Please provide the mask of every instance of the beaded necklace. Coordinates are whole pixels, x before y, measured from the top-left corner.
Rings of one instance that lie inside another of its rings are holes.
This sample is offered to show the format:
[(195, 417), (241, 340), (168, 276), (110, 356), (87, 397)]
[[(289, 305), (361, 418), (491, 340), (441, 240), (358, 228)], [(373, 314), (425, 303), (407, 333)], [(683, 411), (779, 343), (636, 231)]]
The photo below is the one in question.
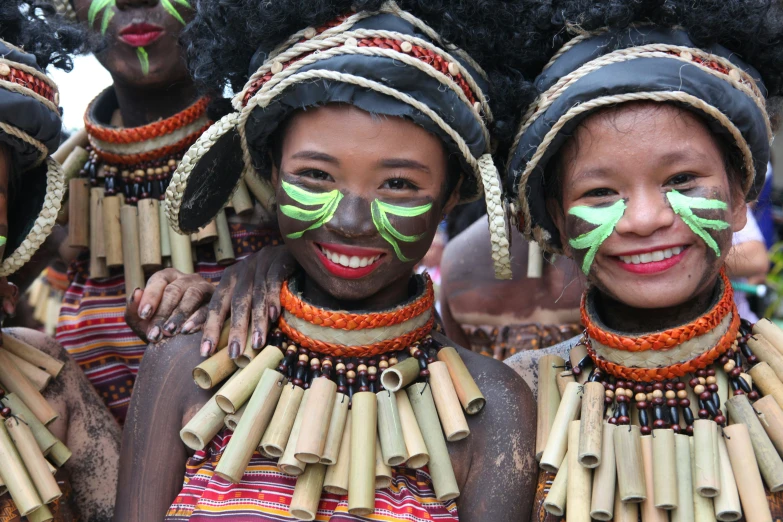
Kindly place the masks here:
[[(593, 294), (584, 294), (581, 310), (585, 333), (569, 354), (568, 362), (554, 355), (539, 360), (537, 455), (542, 469), (557, 474), (543, 504), (546, 512), (571, 519), (582, 511), (586, 520), (634, 519), (641, 508), (643, 520), (668, 520), (667, 511), (676, 510), (680, 513), (708, 512), (719, 520), (737, 520), (743, 515), (749, 520), (767, 520), (763, 515), (770, 513), (763, 484), (772, 492), (783, 490), (783, 444), (772, 444), (783, 436), (783, 331), (765, 319), (754, 325), (739, 319), (728, 277), (722, 271), (716, 296), (708, 312), (690, 323), (665, 331), (630, 337), (606, 327), (597, 316)], [(746, 499), (754, 499), (752, 509)]]
[[(437, 500), (448, 501), (460, 495), (445, 441), (463, 440), (470, 432), (465, 416), (480, 412), (486, 401), (455, 348), (440, 346), (429, 334), (434, 323), (432, 283), (427, 275), (413, 277), (414, 296), (395, 309), (364, 314), (320, 308), (306, 302), (299, 293), (296, 279), (288, 280), (281, 293), (283, 312), (279, 329), (270, 334), (269, 346), (257, 352), (248, 347), (236, 364), (244, 367), (238, 371), (223, 349), (194, 370), (197, 384), (206, 389), (233, 373), (229, 380), (181, 431), (182, 441), (194, 450), (203, 449), (225, 424), (234, 423), (234, 433), (214, 472), (232, 482), (239, 483), (256, 447), (268, 457), (277, 457), (281, 472), (298, 477), (290, 508), (291, 515), (299, 519), (314, 516), (322, 490), (348, 496), (349, 513), (362, 516), (374, 512), (375, 489), (389, 486), (394, 465), (416, 469), (427, 465)], [(234, 414), (242, 409), (241, 417), (235, 422)]]

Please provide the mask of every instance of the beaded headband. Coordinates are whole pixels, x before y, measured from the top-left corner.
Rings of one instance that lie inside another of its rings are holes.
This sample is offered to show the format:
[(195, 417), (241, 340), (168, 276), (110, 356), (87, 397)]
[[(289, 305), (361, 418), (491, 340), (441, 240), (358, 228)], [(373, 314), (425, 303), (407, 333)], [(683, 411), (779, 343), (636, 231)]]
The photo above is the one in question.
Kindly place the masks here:
[(7, 145), (12, 152), (12, 172), (25, 174), (13, 176), (8, 199), (9, 228), (4, 260), (0, 266), (0, 278), (10, 275), (30, 259), (49, 234), (59, 211), (64, 192), (64, 176), (59, 164), (48, 156), (59, 144), (61, 128), (61, 117), (59, 107), (59, 94), (56, 86), (37, 64), (35, 57), (0, 39), (0, 143)]
[(756, 197), (763, 183), (770, 152), (772, 133), (765, 100), (766, 92), (758, 72), (721, 46), (698, 48), (684, 31), (652, 26), (645, 26), (575, 37), (554, 55), (535, 82), (541, 94), (525, 113), (509, 159), (507, 186), (519, 227), (528, 239), (537, 241), (549, 252), (562, 253), (559, 234), (546, 209), (545, 194), (545, 173), (547, 165), (581, 122), (592, 113), (607, 107), (627, 102), (646, 101), (675, 104), (703, 116), (711, 130), (726, 137), (737, 146), (743, 157), (743, 190), (749, 202)]
[(470, 202), (484, 193), (487, 204), (497, 278), (510, 278), (509, 245), (499, 175), (490, 155), (490, 139), (487, 123), (493, 119), (483, 91), (487, 75), (463, 52), (440, 42), (438, 35), (420, 20), (389, 2), (378, 12), (363, 11), (343, 17), (321, 28), (307, 28), (295, 34), (268, 55), (259, 50), (251, 65), (263, 58), (263, 62), (233, 100), (234, 112), (224, 117), (207, 130), (185, 155), (171, 181), (166, 196), (166, 212), (174, 230), (192, 231), (207, 223), (227, 202), (242, 176), (258, 184), (256, 166), (264, 163), (266, 142), (281, 122), (296, 110), (333, 103), (347, 103), (374, 114), (405, 117), (439, 137), (461, 162), (465, 175), (461, 189), (461, 202)]

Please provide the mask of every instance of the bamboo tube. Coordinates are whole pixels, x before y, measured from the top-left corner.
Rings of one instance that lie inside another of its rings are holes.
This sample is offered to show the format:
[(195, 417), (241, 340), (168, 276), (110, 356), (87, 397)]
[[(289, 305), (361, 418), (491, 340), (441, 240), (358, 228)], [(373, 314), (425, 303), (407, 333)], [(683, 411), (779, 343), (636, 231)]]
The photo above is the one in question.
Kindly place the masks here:
[(85, 178), (71, 178), (69, 182), (69, 196), (68, 209), (69, 215), (69, 225), (68, 229), (69, 237), (69, 246), (72, 248), (89, 248), (90, 192), (89, 180)]
[(317, 513), (326, 472), (326, 465), (317, 463), (307, 466), (303, 474), (297, 479), (289, 510), (290, 514), (294, 517), (300, 520), (315, 520)]
[(49, 404), (35, 387), (19, 370), (9, 357), (5, 351), (0, 351), (0, 383), (6, 392), (14, 393), (24, 402), (35, 416), (46, 426), (58, 418), (58, 414)]
[(550, 436), (544, 449), (540, 462), (540, 467), (546, 471), (555, 473), (561, 464), (565, 454), (567, 445), (567, 433), (569, 423), (577, 418), (579, 414), (581, 403), (581, 398), (579, 394), (580, 386), (575, 382), (570, 382), (566, 386), (557, 412), (550, 431)]
[(336, 463), (328, 466), (324, 483), (324, 489), (330, 493), (340, 495), (347, 495), (348, 491), (350, 460), (350, 444), (352, 427), (351, 424), (351, 412), (348, 411), (341, 441), (339, 453)]
[(13, 416), (5, 420), (5, 426), (20, 456), (42, 502), (46, 505), (63, 495), (50, 471), (46, 460), (40, 450), (28, 426)]
[[(195, 451), (203, 450), (212, 439), (221, 429), (225, 421), (225, 414), (216, 403), (217, 391), (180, 431), (180, 437), (184, 444)], [(225, 388), (231, 381), (237, 378), (239, 372), (237, 371), (221, 389)]]
[(746, 522), (772, 522), (772, 518), (769, 505), (761, 478), (748, 429), (745, 424), (735, 424), (724, 428), (727, 449), (738, 490)]
[(122, 232), (122, 240), (123, 264), (126, 288), (131, 290), (137, 288), (143, 288), (145, 284), (144, 274), (141, 266), (138, 220), (138, 211), (137, 207), (130, 205), (124, 205), (120, 210), (120, 217)]
[(237, 368), (233, 360), (230, 359), (228, 350), (223, 347), (210, 357), (195, 367), (192, 373), (195, 382), (201, 389), (210, 389), (217, 385), (234, 372)]
[(288, 440), (285, 449), (278, 462), (278, 466), (283, 473), (292, 476), (297, 476), (304, 472), (306, 464), (296, 459), (294, 454), (298, 438), (300, 434), (304, 411), (310, 394), (310, 389), (304, 391)]
[(449, 374), (446, 364), (440, 361), (436, 361), (429, 364), (431, 389), (442, 427), (446, 435), (446, 440), (450, 442), (462, 440), (471, 433)]
[(160, 237), (161, 229), (159, 218), (159, 200), (152, 198), (138, 200), (138, 221), (140, 252), (140, 260), (142, 268), (146, 270), (152, 270), (162, 267), (161, 239)]
[(217, 240), (213, 243), (216, 260), (221, 265), (234, 263), (235, 258), (230, 231), (224, 210), (221, 210), (216, 216), (215, 221), (217, 232)]
[(631, 503), (621, 502), (619, 491), (619, 484), (615, 488), (614, 506), (614, 510), (613, 514), (614, 518), (614, 522), (639, 522), (639, 503)]
[(3, 421), (0, 425), (0, 460), (3, 464), (0, 468), (0, 476), (12, 498), (19, 513), (23, 516), (41, 507), (42, 503), (34, 485), (26, 469), (25, 465), (12, 440), (5, 423)]
[(643, 462), (640, 433), (640, 429), (636, 424), (627, 427), (622, 426), (615, 430), (614, 437), (615, 458), (617, 470), (617, 480), (622, 502), (638, 503), (647, 499), (646, 479), (643, 470)]
[(239, 423), (220, 460), (214, 472), (219, 476), (234, 483), (239, 483), (252, 456), (260, 441), (261, 437), (268, 425), (280, 396), (285, 382), (285, 377), (275, 370), (267, 368), (261, 377), (247, 405), (246, 411)]
[(375, 456), (375, 489), (382, 489), (390, 487), (392, 482), (392, 468), (385, 463), (380, 445), (380, 441), (376, 437)]
[(566, 507), (568, 475), (568, 451), (563, 462), (554, 479), (543, 504), (544, 510), (548, 513), (558, 517), (563, 517), (566, 511)]
[(691, 460), (692, 494), (692, 498), (694, 511), (694, 522), (714, 522), (716, 521), (712, 498), (704, 497), (697, 491), (695, 479), (697, 473), (696, 466), (695, 448), (694, 437), (689, 437), (689, 445)]
[(122, 196), (116, 195), (114, 196), (105, 196), (103, 199), (103, 221), (104, 241), (106, 256), (106, 264), (108, 268), (123, 267), (123, 253), (122, 230), (120, 222), (120, 214), (121, 200)]
[(413, 469), (418, 469), (426, 465), (429, 461), (429, 452), (418, 424), (406, 391), (399, 391), (395, 393), (400, 420), (408, 458), (406, 462), (406, 467)]
[[(238, 424), (242, 417), (247, 406), (246, 402), (236, 413), (232, 414), (226, 414), (224, 420), (224, 425), (232, 431), (235, 431)], [(222, 410), (219, 411), (223, 414)]]
[(776, 401), (778, 405), (783, 405), (783, 384), (768, 364), (764, 362), (759, 362), (748, 372), (758, 388), (764, 396), (770, 396)]
[(590, 499), (592, 474), (591, 470), (580, 465), (578, 458), (578, 449), (580, 445), (580, 421), (575, 420), (570, 423), (568, 429), (568, 456), (569, 460), (568, 464), (566, 511), (566, 521), (571, 522), (590, 522)]
[(341, 441), (347, 418), (350, 401), (348, 397), (341, 393), (337, 393), (333, 408), (323, 453), (320, 462), (327, 465), (332, 465), (336, 463), (339, 455)]
[(42, 369), (54, 377), (58, 376), (65, 363), (51, 356), (19, 339), (7, 334), (2, 334), (2, 347), (7, 351), (25, 360), (35, 366)]
[(336, 396), (337, 384), (330, 379), (325, 377), (314, 378), (310, 386), (310, 396), (304, 414), (300, 435), (297, 441), (295, 456), (297, 460), (310, 464), (319, 462), (322, 457)]
[(561, 397), (564, 395), (566, 386), (570, 382), (576, 382), (572, 372), (570, 371), (563, 371), (559, 372), (556, 376), (556, 384)]
[(171, 252), (171, 261), (174, 268), (186, 274), (194, 274), (194, 267), (190, 240), (189, 236), (180, 234), (174, 231), (169, 223), (168, 228), (168, 233)]
[(691, 470), (690, 439), (687, 435), (681, 434), (675, 434), (675, 460), (677, 480), (677, 494), (678, 504), (676, 509), (672, 510), (671, 515), (671, 522), (694, 522), (694, 506), (693, 497), (694, 493)]
[(719, 436), (718, 441), (719, 471), (721, 488), (719, 495), (714, 498), (714, 507), (717, 519), (721, 522), (733, 522), (739, 520), (742, 516), (742, 511), (736, 483), (733, 473), (724, 438)]
[(756, 355), (760, 361), (768, 363), (779, 379), (783, 381), (783, 354), (776, 349), (761, 335), (756, 335), (748, 339), (747, 343), (754, 355)]
[(783, 331), (773, 322), (766, 318), (762, 318), (753, 325), (753, 334), (759, 334), (765, 338), (771, 345), (777, 349), (777, 351), (783, 354)]
[(716, 448), (717, 425), (714, 421), (706, 419), (696, 419), (693, 425), (693, 430), (696, 470), (693, 480), (696, 491), (702, 496), (711, 498), (717, 496), (720, 491), (720, 480), (718, 476)]
[(598, 467), (601, 463), (604, 398), (605, 393), (603, 384), (598, 382), (587, 382), (584, 386), (581, 407), (581, 427), (582, 431), (579, 438), (578, 461), (583, 467), (590, 468)]
[(249, 398), (255, 389), (262, 375), (266, 369), (275, 369), (283, 358), (283, 354), (279, 348), (272, 346), (267, 346), (252, 362), (245, 367), (238, 377), (218, 392), (216, 400), (218, 405), (227, 413), (235, 413)]
[(90, 259), (89, 272), (90, 278), (96, 279), (109, 277), (109, 272), (106, 262), (106, 251), (103, 227), (103, 205), (104, 189), (101, 187), (95, 187), (90, 189), (90, 211), (89, 232), (90, 236), (89, 241)]
[(252, 328), (248, 328), (247, 336), (245, 345), (241, 354), (237, 358), (234, 362), (237, 367), (243, 368), (247, 366), (258, 354), (262, 350), (256, 350), (252, 348)]
[(419, 364), (417, 359), (413, 357), (409, 358), (385, 370), (381, 375), (380, 379), (384, 389), (394, 392), (406, 387), (417, 379), (419, 374)]
[(456, 349), (452, 347), (444, 347), (439, 350), (437, 355), (438, 359), (446, 364), (455, 390), (464, 410), (470, 415), (478, 414), (487, 402), (484, 397)]
[(379, 441), (384, 463), (390, 466), (398, 466), (403, 464), (407, 460), (408, 455), (405, 443), (400, 415), (397, 405), (397, 396), (388, 390), (382, 390), (376, 394), (378, 405), (378, 430), (380, 439)]
[(49, 509), (46, 505), (42, 505), (41, 507), (27, 515), (27, 522), (47, 522), (53, 520), (53, 515)]
[(35, 386), (38, 391), (43, 391), (50, 381), (52, 377), (51, 375), (12, 353), (9, 352), (0, 348), (17, 367), (22, 374)]
[(275, 193), (273, 188), (269, 182), (260, 178), (255, 172), (249, 172), (243, 178), (249, 190), (265, 210), (274, 214)]
[(774, 493), (783, 490), (783, 462), (761, 424), (746, 395), (737, 395), (727, 401), (727, 407), (732, 423), (741, 423), (747, 426), (754, 451), (762, 476), (769, 490)]
[(164, 205), (158, 204), (159, 217), (158, 218), (160, 234), (160, 252), (162, 257), (171, 257), (171, 246), (169, 234), (170, 229), (168, 224), (167, 217), (165, 214)]
[(48, 456), (49, 460), (56, 466), (60, 468), (66, 464), (73, 454), (65, 444), (58, 440), (54, 446), (50, 450)]
[(766, 432), (779, 454), (783, 454), (783, 410), (778, 404), (772, 396), (766, 396), (754, 403), (753, 406), (756, 411), (760, 413), (759, 419), (762, 426)]
[(652, 451), (654, 503), (656, 508), (667, 510), (678, 509), (678, 491), (676, 467), (676, 455), (674, 431), (670, 429), (656, 429), (652, 438)]
[(216, 241), (218, 237), (218, 233), (216, 224), (214, 219), (203, 227), (199, 229), (195, 236), (195, 240), (191, 241), (199, 245), (210, 243)]
[(50, 450), (58, 441), (58, 440), (14, 393), (10, 393), (1, 400), (2, 404), (10, 408), (13, 413), (27, 423), (39, 448), (44, 455), (47, 455)]
[(601, 453), (601, 464), (595, 469), (593, 477), (590, 512), (590, 516), (595, 520), (607, 521), (612, 519), (615, 502), (614, 496), (616, 489), (616, 465), (614, 449), (614, 432), (617, 426), (603, 422)]
[(536, 241), (530, 241), (528, 245), (527, 272), (527, 278), (541, 278), (542, 274), (543, 256), (541, 248)]
[(375, 504), (375, 470), (377, 411), (377, 400), (374, 394), (370, 392), (359, 392), (352, 397), (352, 415), (350, 459), (348, 497), (348, 510), (351, 515), (364, 516), (373, 513)]
[(641, 436), (641, 442), (644, 476), (645, 474), (646, 498), (641, 504), (640, 508), (642, 522), (668, 522), (668, 516), (666, 511), (656, 507), (656, 503), (654, 495), (654, 474), (653, 451), (653, 438), (649, 435)]
[(557, 386), (556, 375), (565, 364), (563, 359), (556, 355), (548, 355), (540, 358), (538, 364), (537, 426), (536, 439), (536, 460), (540, 462), (560, 401), (560, 393)]
[(441, 502), (453, 499), (459, 496), (459, 490), (446, 444), (438, 419), (430, 387), (423, 383), (416, 383), (405, 389), (430, 456), (428, 465), (436, 497)]
[(254, 208), (254, 205), (249, 193), (247, 186), (244, 181), (245, 180), (240, 179), (231, 200), (236, 214), (241, 215), (247, 214), (252, 212)]
[[(89, 145), (87, 134), (85, 129), (80, 129), (69, 136), (58, 148), (52, 155), (52, 158), (62, 165), (75, 149), (77, 146), (82, 148)], [(85, 164), (88, 158), (86, 157), (79, 167), (81, 167)]]
[(284, 388), (270, 423), (261, 440), (260, 447), (264, 452), (273, 457), (280, 457), (285, 450), (287, 444), (305, 392), (303, 388), (295, 385), (291, 383)]

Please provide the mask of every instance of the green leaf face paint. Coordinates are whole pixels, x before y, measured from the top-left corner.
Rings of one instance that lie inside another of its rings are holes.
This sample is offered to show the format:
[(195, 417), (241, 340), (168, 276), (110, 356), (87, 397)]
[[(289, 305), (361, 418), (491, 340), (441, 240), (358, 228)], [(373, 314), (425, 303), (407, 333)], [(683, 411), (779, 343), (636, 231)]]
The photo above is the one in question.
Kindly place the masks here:
[(287, 195), (302, 206), (317, 206), (317, 209), (310, 210), (291, 205), (281, 205), (280, 210), (283, 214), (293, 219), (313, 223), (303, 230), (286, 235), (291, 239), (296, 239), (302, 236), (306, 231), (318, 228), (331, 220), (343, 195), (339, 190), (334, 190), (324, 193), (314, 193), (282, 181), (282, 186)]
[[(178, 13), (171, 0), (161, 0), (161, 4), (166, 11), (173, 17), (185, 26), (186, 22), (179, 13)], [(191, 7), (187, 0), (174, 0), (179, 4), (189, 8)]]
[(88, 24), (91, 28), (101, 10), (104, 10), (101, 26), (101, 35), (105, 34), (111, 19), (114, 15), (115, 0), (93, 0), (88, 11)]
[(570, 209), (568, 213), (598, 227), (569, 241), (570, 246), (577, 250), (588, 249), (582, 265), (583, 274), (588, 275), (596, 254), (601, 245), (611, 234), (626, 210), (625, 200), (619, 200), (607, 207), (576, 206)]
[(391, 244), (398, 258), (404, 262), (412, 261), (402, 254), (398, 241), (410, 243), (420, 240), (425, 234), (413, 235), (405, 235), (396, 230), (389, 220), (388, 215), (389, 214), (401, 217), (415, 217), (423, 214), (429, 211), (432, 207), (432, 203), (427, 204), (415, 207), (406, 207), (389, 204), (376, 199), (371, 203), (371, 209), (373, 222), (376, 228), (385, 241)]
[(708, 219), (700, 217), (694, 214), (693, 209), (716, 210), (727, 210), (727, 204), (720, 200), (686, 196), (675, 190), (666, 193), (666, 196), (674, 212), (679, 215), (692, 231), (697, 235), (715, 252), (716, 256), (720, 257), (721, 253), (718, 245), (706, 229), (723, 230), (730, 226), (727, 222), (720, 220)]
[(142, 74), (145, 76), (149, 74), (149, 60), (148, 55), (146, 51), (143, 47), (137, 47), (136, 50), (137, 56), (139, 60), (141, 66)]

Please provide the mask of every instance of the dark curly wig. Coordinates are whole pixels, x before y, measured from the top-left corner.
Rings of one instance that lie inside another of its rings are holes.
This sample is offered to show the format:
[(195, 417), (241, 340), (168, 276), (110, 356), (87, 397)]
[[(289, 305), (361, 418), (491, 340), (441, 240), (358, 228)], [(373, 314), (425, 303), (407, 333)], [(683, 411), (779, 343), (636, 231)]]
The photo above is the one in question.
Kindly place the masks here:
[(70, 55), (83, 51), (85, 43), (84, 33), (73, 25), (61, 21), (56, 17), (54, 7), (47, 3), (24, 0), (0, 0), (0, 38), (34, 55), (40, 67), (45, 69), (50, 65), (68, 71), (72, 68)]
[[(455, 44), (471, 55), (490, 76), (491, 86), (487, 95), (496, 120), (492, 130), (502, 144), (513, 135), (515, 118), (536, 94), (529, 81), (543, 65), (547, 49), (551, 46), (548, 33), (537, 29), (537, 24), (549, 29), (551, 14), (550, 1), (522, 0), (514, 2), (494, 0), (398, 0), (398, 5), (424, 21), (446, 41)], [(243, 87), (249, 75), (248, 65), (257, 49), (269, 52), (295, 32), (310, 26), (317, 27), (353, 10), (378, 10), (384, 0), (200, 0), (196, 18), (182, 34), (191, 72), (196, 82), (206, 91), (221, 92), (227, 83), (235, 92)]]

